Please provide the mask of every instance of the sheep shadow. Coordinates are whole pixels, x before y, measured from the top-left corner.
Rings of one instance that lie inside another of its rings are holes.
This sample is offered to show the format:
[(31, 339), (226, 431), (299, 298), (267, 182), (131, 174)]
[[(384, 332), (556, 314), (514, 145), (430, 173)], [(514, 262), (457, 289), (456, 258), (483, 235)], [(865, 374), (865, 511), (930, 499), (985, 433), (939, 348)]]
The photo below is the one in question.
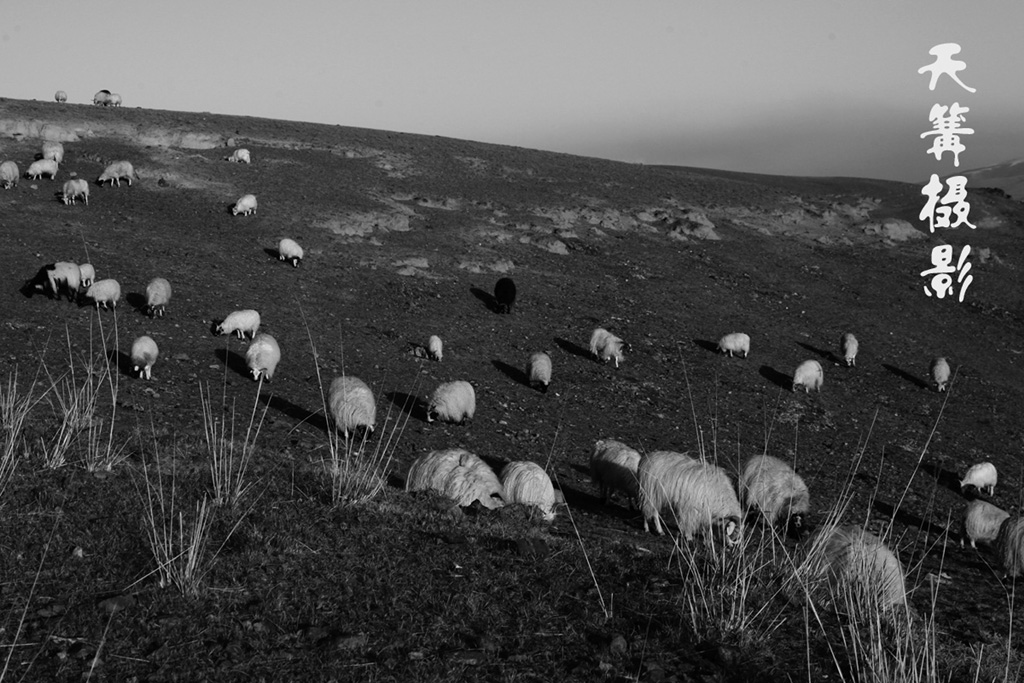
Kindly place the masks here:
[(116, 349), (112, 349), (107, 352), (107, 360), (111, 366), (116, 368), (117, 372), (122, 375), (137, 378), (132, 361), (129, 354)]
[(515, 382), (528, 387), (530, 386), (528, 375), (522, 370), (499, 360), (494, 359), (492, 363), (496, 369), (500, 371)]
[(763, 365), (759, 370), (760, 375), (777, 386), (788, 391), (792, 391), (792, 376), (781, 372), (767, 365)]
[(917, 515), (908, 512), (901, 508), (897, 509), (892, 504), (876, 499), (873, 505), (874, 509), (881, 514), (889, 517), (894, 520), (910, 526), (916, 527), (926, 533), (941, 536), (945, 535), (949, 538), (953, 538), (953, 536), (948, 528), (929, 521)]
[(485, 305), (491, 312), (500, 313), (499, 307), (498, 303), (493, 294), (481, 289), (477, 287), (471, 287), (470, 290), (473, 295), (485, 304)]
[(960, 484), (960, 478), (956, 472), (949, 470), (944, 467), (942, 462), (937, 463), (925, 461), (921, 465), (921, 469), (935, 479), (937, 484), (958, 494), (961, 493)]
[(893, 374), (907, 381), (921, 389), (928, 389), (929, 387), (928, 383), (918, 377), (890, 364), (882, 363), (884, 368)]
[(560, 349), (575, 356), (589, 360), (594, 360), (594, 357), (590, 350), (575, 343), (559, 337), (555, 337), (554, 342)]
[(142, 315), (146, 315), (147, 298), (143, 294), (136, 292), (129, 292), (125, 298), (126, 303), (137, 312)]
[(245, 359), (242, 355), (230, 350), (226, 348), (219, 348), (215, 350), (215, 354), (219, 361), (229, 369), (241, 376), (250, 379), (251, 374)]
[(279, 252), (277, 248), (265, 247), (263, 250), (265, 254), (275, 260), (279, 260)]
[(692, 339), (693, 343), (699, 347), (707, 351), (714, 353), (719, 353), (719, 349), (718, 342), (708, 340), (698, 339)]
[(299, 406), (286, 399), (274, 394), (261, 394), (257, 399), (269, 408), (276, 410), (296, 422), (293, 429), (303, 423), (307, 423), (317, 430), (327, 433), (330, 427), (327, 418), (319, 411), (313, 412)]
[(798, 341), (797, 345), (819, 356), (830, 363), (840, 363), (845, 364), (845, 359), (840, 359), (836, 354), (831, 351), (819, 348), (807, 343)]
[(385, 394), (385, 397), (397, 408), (410, 416), (425, 422), (427, 415), (428, 403), (418, 396), (404, 392), (392, 391)]

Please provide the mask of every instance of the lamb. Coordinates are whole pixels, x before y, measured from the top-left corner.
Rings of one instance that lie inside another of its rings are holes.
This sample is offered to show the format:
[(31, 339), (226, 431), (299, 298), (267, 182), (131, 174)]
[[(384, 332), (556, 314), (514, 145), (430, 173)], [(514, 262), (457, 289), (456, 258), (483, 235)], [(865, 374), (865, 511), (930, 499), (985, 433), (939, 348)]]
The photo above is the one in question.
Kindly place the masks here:
[(58, 141), (44, 141), (42, 147), (42, 159), (51, 159), (58, 164), (63, 163), (64, 153), (64, 146)]
[(342, 432), (347, 440), (350, 433), (362, 426), (369, 434), (374, 431), (376, 412), (374, 395), (367, 385), (361, 380), (352, 376), (341, 376), (333, 380), (329, 392), (329, 405), (336, 429)]
[(427, 349), (428, 355), (435, 360), (439, 362), (442, 360), (443, 354), (443, 343), (440, 337), (436, 335), (432, 335), (428, 340)]
[(809, 393), (810, 389), (813, 388), (819, 392), (823, 382), (823, 371), (820, 363), (815, 360), (806, 360), (798, 366), (793, 377), (792, 390), (794, 393), (799, 385), (805, 387), (805, 393)]
[(529, 366), (527, 370), (528, 378), (530, 385), (535, 387), (539, 385), (541, 393), (546, 393), (551, 380), (552, 369), (551, 358), (546, 352), (537, 352), (531, 355)]
[(214, 331), (216, 335), (235, 334), (241, 339), (245, 338), (247, 332), (251, 338), (255, 338), (261, 323), (260, 315), (256, 310), (250, 309), (245, 309), (232, 312), (220, 323), (215, 326)]
[(110, 93), (105, 105), (108, 106), (120, 107), (122, 103), (122, 99), (120, 95), (116, 93)]
[(649, 520), (653, 518), (656, 532), (662, 535), (661, 511), (668, 507), (676, 519), (681, 536), (687, 541), (692, 541), (696, 533), (722, 528), (727, 544), (736, 544), (742, 532), (741, 522), (742, 512), (730, 478), (725, 471), (716, 466), (694, 460), (687, 455), (668, 452), (656, 452), (641, 457), (638, 464), (637, 479), (645, 532), (649, 532)]
[(602, 504), (607, 504), (613, 491), (620, 491), (628, 497), (631, 509), (636, 505), (639, 493), (637, 478), (637, 469), (641, 456), (639, 452), (623, 443), (612, 439), (597, 440), (589, 461), (591, 481), (599, 487)]
[(606, 363), (609, 359), (614, 359), (616, 369), (623, 358), (623, 353), (631, 351), (630, 345), (621, 339), (602, 328), (596, 328), (593, 332), (590, 341), (590, 350), (594, 357)]
[(41, 289), (51, 298), (59, 299), (62, 291), (66, 293), (69, 301), (73, 301), (77, 299), (81, 284), (80, 268), (76, 264), (69, 262), (57, 262), (42, 266), (35, 276), (26, 282), (22, 291), (29, 295), (33, 292)]
[(6, 190), (17, 186), (20, 174), (20, 170), (15, 162), (8, 160), (0, 164), (0, 182)]
[(785, 462), (777, 458), (764, 454), (753, 457), (747, 462), (740, 479), (740, 498), (747, 509), (759, 511), (771, 525), (786, 525), (797, 537), (803, 531), (804, 517), (809, 511), (809, 491), (803, 479)]
[(137, 338), (132, 345), (131, 354), (131, 359), (134, 368), (134, 372), (138, 373), (140, 378), (151, 379), (151, 373), (152, 367), (157, 359), (159, 352), (157, 345), (151, 337), (143, 335)]
[(931, 361), (930, 368), (930, 374), (938, 392), (945, 392), (950, 376), (950, 368), (947, 359), (943, 357), (936, 357)]
[(463, 424), (474, 417), (476, 404), (475, 399), (475, 392), (473, 387), (468, 381), (454, 381), (440, 384), (434, 391), (427, 408), (427, 423), (433, 422), (435, 416), (442, 421)]
[(1024, 570), (1024, 517), (1016, 515), (1007, 517), (1001, 524), (996, 540), (996, 550), (1006, 571), (1007, 576), (1015, 578)]
[(121, 178), (127, 179), (129, 187), (136, 176), (133, 166), (129, 161), (122, 160), (116, 161), (108, 165), (104, 171), (99, 177), (97, 182), (102, 185), (103, 182), (110, 181), (112, 186), (115, 184), (119, 187)]
[(28, 168), (26, 174), (31, 180), (39, 179), (44, 175), (49, 175), (51, 179), (55, 179), (56, 174), (58, 171), (58, 163), (50, 159), (41, 159), (33, 162)]
[(960, 541), (961, 548), (964, 544), (964, 538), (969, 539), (971, 548), (977, 548), (976, 543), (990, 544), (996, 540), (1002, 524), (1011, 514), (983, 500), (974, 500), (968, 506), (965, 514), (963, 536)]
[(92, 264), (86, 263), (79, 266), (81, 286), (87, 288), (94, 282), (96, 275), (95, 270)]
[(304, 250), (298, 243), (288, 237), (280, 240), (278, 247), (278, 256), (280, 261), (290, 261), (293, 267), (297, 267), (304, 257)]
[(89, 187), (86, 180), (79, 178), (75, 178), (64, 182), (63, 189), (62, 199), (65, 204), (75, 204), (78, 198), (82, 198), (87, 206), (89, 201)]
[(741, 353), (743, 358), (748, 358), (750, 347), (750, 337), (746, 333), (729, 333), (722, 337), (718, 343), (718, 350), (732, 357), (736, 354)]
[(250, 153), (248, 149), (243, 148), (239, 148), (234, 150), (232, 154), (224, 159), (231, 162), (238, 162), (248, 164), (250, 163)]
[(556, 502), (555, 490), (549, 476), (540, 465), (529, 461), (518, 461), (509, 463), (501, 470), (500, 478), (505, 494), (504, 499), (507, 504), (519, 504), (535, 506), (541, 510), (545, 521), (553, 521), (555, 517), (554, 507)]
[(93, 104), (96, 105), (108, 106), (111, 94), (109, 90), (104, 89), (99, 91), (94, 95)]
[(461, 507), (467, 506), (476, 501), (482, 506), (489, 509), (496, 509), (505, 506), (505, 491), (496, 474), (484, 461), (474, 454), (463, 449), (450, 449), (438, 451), (433, 451), (416, 459), (412, 465), (406, 478), (406, 491), (433, 490), (453, 500)]
[(164, 278), (157, 277), (149, 282), (146, 289), (146, 312), (151, 317), (163, 317), (165, 313), (165, 309), (170, 300), (172, 293), (172, 289), (170, 283)]
[(998, 481), (998, 474), (994, 465), (988, 461), (971, 466), (968, 470), (965, 476), (960, 482), (961, 493), (966, 493), (967, 489), (972, 488), (976, 491), (984, 491), (990, 498), (994, 493), (994, 488)]
[(113, 279), (105, 279), (94, 282), (85, 292), (85, 297), (92, 300), (98, 309), (101, 305), (104, 309), (111, 308), (115, 308), (117, 303), (120, 299), (121, 291), (119, 283)]
[(233, 215), (237, 215), (241, 213), (244, 215), (248, 215), (256, 212), (258, 204), (255, 196), (251, 194), (246, 194), (239, 198), (231, 210)]
[(254, 380), (259, 380), (261, 376), (269, 382), (273, 377), (276, 368), (281, 358), (280, 348), (274, 337), (265, 333), (260, 333), (253, 340), (246, 352), (246, 361)]
[(824, 575), (831, 598), (841, 601), (845, 598), (854, 600), (864, 607), (872, 606), (883, 609), (906, 604), (905, 575), (901, 563), (888, 547), (876, 536), (857, 525), (829, 527), (816, 538), (804, 567), (808, 568), (816, 575)]
[(847, 367), (855, 367), (855, 359), (858, 352), (858, 342), (855, 336), (851, 333), (847, 332), (842, 335), (840, 343), (840, 348), (842, 356), (845, 360)]
[(497, 312), (501, 314), (511, 314), (516, 298), (516, 286), (514, 282), (511, 278), (505, 277), (498, 280), (494, 288), (494, 299)]
[(67, 96), (66, 92), (62, 90), (58, 90), (55, 94), (55, 101), (59, 103), (65, 103), (67, 100)]

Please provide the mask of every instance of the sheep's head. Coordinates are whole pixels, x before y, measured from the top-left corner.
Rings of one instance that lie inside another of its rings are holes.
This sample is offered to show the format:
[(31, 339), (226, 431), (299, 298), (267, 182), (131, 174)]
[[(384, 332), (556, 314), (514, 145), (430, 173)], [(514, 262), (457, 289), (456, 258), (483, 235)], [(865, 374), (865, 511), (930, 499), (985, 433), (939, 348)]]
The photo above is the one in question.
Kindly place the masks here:
[(742, 526), (738, 517), (730, 516), (721, 521), (723, 532), (727, 545), (735, 545), (741, 540), (742, 532)]

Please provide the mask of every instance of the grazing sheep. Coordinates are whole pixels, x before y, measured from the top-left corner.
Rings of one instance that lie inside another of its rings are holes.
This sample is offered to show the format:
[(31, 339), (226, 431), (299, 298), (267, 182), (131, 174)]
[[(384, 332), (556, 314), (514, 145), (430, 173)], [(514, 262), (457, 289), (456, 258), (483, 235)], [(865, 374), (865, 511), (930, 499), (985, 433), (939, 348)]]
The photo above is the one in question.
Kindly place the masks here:
[(64, 148), (61, 142), (57, 141), (44, 141), (42, 147), (42, 159), (50, 159), (59, 164), (63, 163), (64, 155)]
[(105, 105), (108, 106), (120, 107), (122, 103), (122, 99), (120, 95), (116, 93), (110, 93)]
[(62, 199), (65, 204), (74, 204), (78, 198), (82, 198), (87, 206), (89, 202), (89, 185), (84, 179), (78, 178), (68, 180), (64, 183)]
[(845, 360), (847, 367), (855, 366), (855, 360), (859, 346), (856, 337), (851, 333), (847, 332), (842, 335), (840, 344), (840, 348), (842, 356)]
[(79, 266), (81, 286), (87, 288), (94, 282), (96, 275), (95, 270), (92, 264), (86, 263)]
[(510, 278), (505, 277), (498, 280), (494, 288), (494, 299), (496, 304), (497, 312), (503, 314), (511, 314), (513, 306), (515, 302), (517, 293), (514, 281)]
[(85, 292), (85, 297), (92, 300), (98, 309), (101, 305), (104, 309), (109, 308), (114, 308), (120, 298), (121, 292), (119, 283), (113, 279), (105, 279), (94, 282)]
[(0, 164), (0, 183), (2, 183), (5, 190), (17, 186), (20, 174), (19, 168), (15, 162), (8, 160)]
[(676, 520), (681, 536), (687, 541), (692, 541), (696, 533), (722, 529), (727, 543), (732, 544), (738, 542), (742, 530), (741, 523), (742, 512), (731, 480), (724, 470), (716, 466), (694, 460), (687, 455), (661, 451), (642, 456), (638, 464), (637, 479), (645, 532), (649, 532), (649, 520), (653, 518), (656, 532), (662, 535), (661, 510), (668, 508)]
[(376, 412), (374, 395), (367, 385), (358, 378), (351, 376), (342, 376), (335, 379), (330, 386), (329, 395), (329, 405), (336, 429), (342, 432), (346, 438), (359, 427), (364, 427), (370, 434), (374, 431)]
[(994, 493), (994, 488), (998, 481), (998, 474), (994, 465), (988, 461), (971, 466), (968, 470), (964, 478), (960, 482), (961, 493), (965, 493), (970, 486), (979, 491), (984, 491), (990, 498)]
[(26, 282), (22, 291), (29, 295), (33, 292), (42, 290), (50, 298), (59, 299), (61, 292), (66, 292), (69, 301), (76, 301), (81, 285), (81, 276), (79, 267), (75, 264), (70, 262), (58, 262), (42, 266), (34, 277)]
[(996, 550), (1002, 562), (1007, 576), (1015, 578), (1024, 570), (1024, 517), (1019, 515), (1010, 516), (1002, 522), (996, 540)]
[(468, 381), (454, 381), (441, 384), (435, 390), (429, 402), (427, 412), (427, 422), (433, 422), (435, 416), (442, 421), (463, 424), (474, 417), (475, 411), (475, 392), (473, 387)]
[(244, 339), (247, 332), (254, 339), (261, 323), (260, 315), (256, 310), (250, 309), (245, 309), (232, 312), (220, 323), (214, 327), (216, 335), (235, 334), (241, 339)]
[(551, 380), (552, 369), (551, 358), (547, 353), (541, 352), (537, 352), (531, 355), (529, 366), (527, 372), (530, 385), (535, 387), (539, 384), (541, 392), (546, 393)]
[(612, 439), (597, 440), (589, 461), (591, 481), (599, 487), (602, 504), (608, 504), (612, 492), (620, 491), (628, 497), (631, 510), (638, 501), (637, 469), (641, 456), (639, 452), (623, 443)]
[(481, 506), (490, 509), (496, 509), (505, 506), (505, 491), (496, 474), (484, 461), (474, 454), (462, 449), (449, 449), (438, 451), (433, 451), (416, 459), (412, 465), (406, 478), (406, 491), (433, 490), (453, 500), (460, 506), (467, 506), (477, 500)]
[(533, 462), (527, 461), (508, 462), (500, 473), (500, 480), (505, 492), (504, 500), (508, 504), (534, 505), (541, 510), (546, 521), (552, 521), (555, 517), (554, 506), (556, 502), (555, 491), (550, 478), (541, 466)]
[(862, 607), (872, 606), (883, 609), (906, 603), (905, 576), (901, 563), (888, 547), (876, 536), (857, 525), (827, 528), (814, 542), (808, 558), (812, 571), (826, 579), (830, 597), (842, 604), (850, 598)]
[(943, 357), (936, 357), (931, 361), (930, 368), (930, 374), (938, 392), (942, 392), (946, 391), (946, 386), (950, 377), (950, 368), (947, 359)]
[(246, 194), (238, 199), (232, 209), (232, 214), (237, 216), (240, 212), (244, 215), (248, 215), (256, 212), (258, 204), (255, 196), (251, 194)]
[(232, 154), (224, 159), (231, 162), (238, 162), (248, 164), (250, 163), (250, 153), (248, 149), (243, 148), (239, 148), (234, 150)]
[(443, 354), (443, 343), (440, 337), (436, 335), (432, 335), (428, 340), (427, 351), (430, 357), (439, 362), (442, 360)]
[(280, 348), (274, 337), (265, 333), (260, 333), (253, 340), (246, 352), (246, 362), (253, 375), (253, 380), (259, 380), (261, 376), (269, 382), (273, 377), (276, 368), (281, 358)]
[(151, 317), (163, 317), (165, 313), (165, 309), (170, 300), (172, 293), (172, 289), (170, 283), (164, 278), (157, 277), (149, 282), (146, 289), (146, 312)]
[(285, 238), (279, 241), (278, 250), (278, 256), (280, 261), (290, 261), (293, 267), (297, 267), (304, 257), (304, 250), (298, 243), (289, 238)]
[(596, 359), (606, 362), (611, 359), (615, 359), (615, 367), (618, 368), (623, 359), (623, 353), (631, 351), (630, 345), (621, 339), (602, 328), (596, 328), (593, 332), (590, 341), (590, 350)]
[(41, 159), (33, 162), (28, 168), (26, 174), (31, 180), (39, 179), (45, 175), (49, 175), (51, 180), (54, 179), (58, 170), (58, 163), (50, 159)]
[(964, 538), (969, 539), (971, 548), (977, 548), (976, 543), (990, 544), (997, 539), (1002, 524), (1011, 514), (983, 500), (974, 500), (967, 507), (964, 520), (964, 532), (960, 542), (962, 548), (964, 544)]
[(58, 90), (55, 94), (55, 101), (59, 103), (65, 103), (67, 100), (67, 93), (62, 90)]
[(747, 509), (759, 511), (771, 525), (787, 525), (792, 532), (799, 536), (803, 529), (805, 516), (809, 511), (809, 493), (805, 482), (786, 462), (768, 455), (758, 455), (748, 461), (743, 471), (740, 481), (740, 498)]
[(129, 187), (133, 179), (137, 179), (133, 166), (129, 161), (122, 160), (116, 161), (108, 165), (102, 174), (98, 177), (98, 183), (101, 184), (106, 181), (110, 181), (112, 186), (115, 184), (119, 187), (121, 178), (127, 179)]
[(807, 360), (800, 364), (796, 370), (793, 377), (792, 390), (794, 393), (799, 385), (805, 387), (805, 393), (809, 393), (810, 389), (813, 388), (819, 392), (823, 382), (823, 371), (819, 362), (815, 360)]
[(733, 358), (734, 354), (742, 353), (742, 357), (745, 358), (749, 355), (750, 345), (750, 336), (744, 333), (732, 333), (724, 336), (718, 341), (718, 350)]
[(111, 94), (109, 90), (104, 89), (99, 91), (94, 95), (93, 104), (96, 105), (108, 106)]
[(131, 358), (134, 368), (134, 372), (138, 373), (140, 378), (151, 379), (151, 373), (152, 367), (157, 359), (159, 352), (157, 345), (151, 337), (143, 335), (136, 339), (132, 345), (131, 354)]

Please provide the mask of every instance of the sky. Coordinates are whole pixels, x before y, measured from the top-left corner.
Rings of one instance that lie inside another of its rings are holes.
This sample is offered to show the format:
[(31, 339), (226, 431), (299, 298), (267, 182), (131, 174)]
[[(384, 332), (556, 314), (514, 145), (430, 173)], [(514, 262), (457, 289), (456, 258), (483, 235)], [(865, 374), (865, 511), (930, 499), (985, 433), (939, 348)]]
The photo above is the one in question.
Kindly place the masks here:
[[(172, 2), (89, 0), (57, 20), (62, 4), (0, 0), (0, 97), (51, 100), (56, 89), (66, 90), (70, 102), (88, 102), (103, 87), (122, 95), (124, 106), (245, 115), (445, 136), (649, 164), (668, 164), (787, 175), (874, 177), (921, 183), (933, 172), (943, 175), (1024, 157), (1023, 1), (997, 0), (972, 3), (943, 0), (800, 0), (688, 2), (681, 0), (454, 0), (292, 1), (178, 0)], [(967, 106), (959, 168), (948, 151), (938, 160), (928, 153), (933, 104)], [(948, 41), (960, 44), (961, 80), (977, 92), (970, 93), (945, 76), (929, 91), (929, 75), (917, 71), (935, 60), (928, 50)]]

